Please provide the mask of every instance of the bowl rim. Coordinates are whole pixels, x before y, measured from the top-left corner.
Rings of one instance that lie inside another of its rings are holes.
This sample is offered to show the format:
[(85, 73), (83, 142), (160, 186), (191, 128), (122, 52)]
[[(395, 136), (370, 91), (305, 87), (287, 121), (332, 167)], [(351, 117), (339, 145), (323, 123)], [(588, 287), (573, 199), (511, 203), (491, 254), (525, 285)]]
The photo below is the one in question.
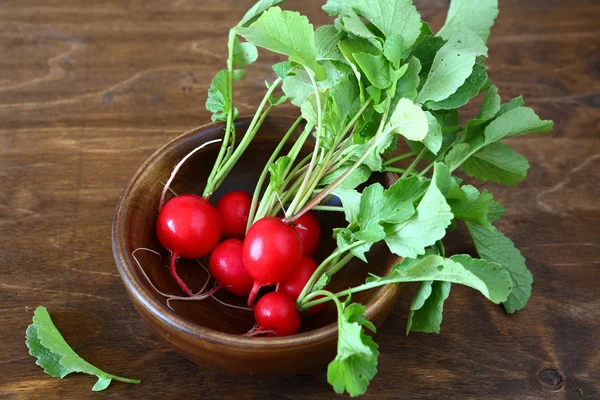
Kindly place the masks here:
[[(128, 198), (140, 177), (151, 164), (164, 153), (176, 147), (193, 136), (206, 130), (224, 125), (223, 122), (211, 122), (189, 130), (166, 143), (145, 160), (143, 164), (136, 170), (119, 199), (114, 213), (111, 238), (113, 255), (120, 275), (130, 295), (154, 317), (178, 331), (210, 343), (241, 348), (255, 347), (268, 348), (280, 348), (292, 346), (304, 345), (310, 342), (317, 342), (331, 339), (337, 335), (337, 321), (313, 330), (284, 337), (249, 337), (220, 331), (198, 325), (181, 317), (155, 298), (143, 284), (137, 274), (133, 272), (136, 266), (123, 256), (125, 245), (124, 235), (125, 227), (125, 218), (120, 216), (125, 212), (124, 205), (124, 199)], [(393, 301), (400, 288), (400, 284), (391, 284), (377, 288), (379, 295), (366, 306), (365, 315), (367, 319), (384, 307), (389, 301)], [(266, 119), (284, 119), (292, 122), (296, 119), (288, 116), (274, 115)], [(235, 123), (249, 123), (252, 117), (248, 116), (237, 117)]]

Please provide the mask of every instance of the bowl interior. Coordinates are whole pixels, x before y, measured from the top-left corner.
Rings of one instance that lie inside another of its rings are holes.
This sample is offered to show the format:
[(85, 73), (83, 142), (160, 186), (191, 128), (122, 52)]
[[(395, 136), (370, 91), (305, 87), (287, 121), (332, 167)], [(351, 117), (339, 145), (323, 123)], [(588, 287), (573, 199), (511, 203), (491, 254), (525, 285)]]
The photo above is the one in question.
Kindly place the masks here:
[[(155, 232), (158, 202), (163, 186), (177, 162), (193, 149), (206, 141), (220, 137), (223, 126), (219, 124), (212, 124), (184, 135), (162, 148), (149, 159), (135, 176), (121, 201), (121, 206), (124, 230), (123, 234), (125, 268), (129, 268), (133, 273), (134, 278), (148, 294), (166, 306), (166, 299), (154, 290), (136, 264), (132, 252), (140, 247), (160, 252), (160, 256), (144, 250), (137, 251), (135, 255), (141, 266), (156, 288), (165, 293), (182, 296), (183, 294), (171, 276), (168, 268), (169, 254), (158, 242)], [(282, 136), (292, 124), (293, 119), (277, 117), (266, 120), (250, 146), (219, 189), (209, 200), (214, 204), (224, 194), (232, 190), (244, 190), (251, 193), (264, 166)], [(170, 301), (173, 312), (193, 324), (225, 333), (241, 334), (253, 327), (254, 320), (251, 312), (226, 306), (210, 298), (202, 301)], [(369, 254), (369, 266), (355, 259), (334, 277), (327, 288), (335, 292), (363, 282), (369, 273), (385, 274), (397, 259), (384, 245), (373, 246)], [(215, 144), (195, 154), (184, 164), (170, 188), (177, 194), (192, 193), (201, 195), (204, 185), (217, 156), (219, 144)], [(319, 263), (337, 246), (332, 236), (333, 228), (346, 225), (343, 214), (336, 212), (317, 212), (316, 215), (322, 226), (323, 238), (315, 259)], [(208, 258), (200, 260), (180, 260), (177, 265), (179, 274), (189, 285), (193, 291), (201, 290), (207, 279), (207, 273), (200, 264), (208, 266)], [(327, 304), (326, 310), (318, 315), (303, 318), (302, 332), (310, 331), (335, 322), (336, 314), (333, 304)], [(245, 306), (245, 299), (221, 290), (214, 295), (221, 301), (238, 306)], [(357, 293), (352, 299), (367, 306), (379, 296), (380, 289)], [(235, 123), (238, 137), (244, 133), (250, 120), (242, 118)], [(382, 174), (374, 178), (386, 185), (393, 183), (393, 175)], [(312, 145), (307, 144), (304, 150), (307, 155)], [(289, 143), (281, 154), (285, 154), (291, 145)], [(212, 279), (205, 288), (210, 289), (213, 285)]]

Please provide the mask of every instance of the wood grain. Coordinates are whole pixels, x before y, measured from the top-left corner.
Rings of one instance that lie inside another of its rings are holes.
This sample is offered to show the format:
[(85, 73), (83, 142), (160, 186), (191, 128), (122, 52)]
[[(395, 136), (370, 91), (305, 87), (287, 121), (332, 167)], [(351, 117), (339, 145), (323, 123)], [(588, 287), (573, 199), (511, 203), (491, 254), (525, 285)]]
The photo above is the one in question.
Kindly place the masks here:
[[(161, 398), (333, 398), (323, 372), (271, 379), (234, 376), (197, 367), (164, 346), (136, 314), (115, 269), (110, 244), (110, 226), (117, 199), (137, 167), (156, 149), (185, 130), (209, 121), (203, 105), (210, 78), (223, 66), (227, 31), (253, 2), (248, 0), (129, 0), (4, 0), (0, 6), (0, 205), (0, 339), (0, 399)], [(550, 134), (512, 140), (511, 145), (530, 159), (531, 167), (527, 181), (514, 188), (485, 185), (510, 210), (498, 226), (521, 248), (535, 277), (534, 293), (526, 310), (510, 316), (469, 289), (456, 286), (446, 304), (441, 335), (402, 335), (414, 285), (404, 290), (394, 312), (376, 336), (381, 350), (379, 371), (365, 398), (437, 399), (442, 398), (475, 399), (600, 399), (600, 271), (598, 257), (600, 246), (600, 60), (598, 24), (600, 5), (596, 0), (501, 0), (501, 13), (490, 39), (490, 73), (504, 100), (521, 93), (542, 117), (555, 119), (556, 129)], [(86, 376), (71, 376), (62, 381), (46, 376), (27, 353), (23, 337), (35, 306), (45, 304), (66, 338), (83, 357), (114, 374), (142, 378), (141, 386), (118, 384), (101, 394), (89, 392), (94, 380)], [(263, 81), (277, 57), (262, 55), (235, 92), (242, 115), (251, 112), (264, 91)], [(445, 20), (446, 0), (417, 1), (424, 17), (436, 28)], [(315, 26), (329, 21), (319, 10), (320, 0), (289, 3), (310, 17)], [(452, 252), (473, 251), (472, 245), (459, 231), (449, 245)], [(281, 114), (295, 113), (287, 107)]]

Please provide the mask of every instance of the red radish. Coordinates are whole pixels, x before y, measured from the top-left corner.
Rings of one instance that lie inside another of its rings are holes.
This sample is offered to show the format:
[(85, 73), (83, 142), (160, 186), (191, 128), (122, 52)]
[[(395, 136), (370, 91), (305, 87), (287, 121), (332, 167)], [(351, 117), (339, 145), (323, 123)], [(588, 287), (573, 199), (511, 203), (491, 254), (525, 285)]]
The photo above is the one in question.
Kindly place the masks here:
[(216, 208), (220, 215), (223, 223), (223, 237), (228, 238), (235, 238), (242, 239), (245, 234), (251, 205), (252, 197), (251, 195), (243, 191), (237, 190), (228, 193), (222, 196), (216, 204)]
[(251, 292), (253, 285), (253, 280), (247, 272), (243, 262), (242, 252), (243, 244), (241, 240), (237, 239), (229, 239), (220, 243), (213, 251), (210, 257), (209, 264), (210, 273), (220, 285), (233, 294), (240, 296), (246, 296)]
[(278, 292), (271, 292), (266, 294), (257, 302), (254, 314), (258, 327), (255, 332), (268, 331), (264, 333), (268, 336), (287, 336), (295, 334), (300, 330), (301, 320), (300, 315), (294, 302), (287, 296)]
[[(279, 283), (278, 292), (285, 294), (295, 302), (304, 288), (310, 278), (317, 268), (318, 266), (316, 262), (311, 258), (303, 256), (298, 267), (293, 272), (286, 280)], [(314, 306), (310, 308), (310, 314), (314, 315), (321, 311), (325, 306), (325, 302)]]
[(183, 291), (191, 296), (192, 292), (177, 274), (175, 265), (177, 257), (192, 258), (199, 258), (209, 254), (218, 243), (222, 229), (221, 220), (217, 211), (209, 202), (201, 197), (191, 194), (183, 194), (170, 199), (160, 210), (156, 225), (157, 236), (161, 245), (172, 252), (170, 267), (171, 273)]
[(303, 215), (294, 221), (294, 225), (302, 240), (303, 246), (303, 256), (313, 257), (316, 252), (320, 243), (321, 237), (321, 226), (312, 212), (308, 212)]
[(302, 244), (300, 236), (292, 226), (286, 224), (276, 217), (265, 217), (254, 223), (248, 231), (243, 244), (243, 261), (247, 271), (254, 281), (254, 285), (248, 299), (248, 304), (251, 308), (260, 287), (276, 284), (286, 279), (298, 265), (302, 256)]

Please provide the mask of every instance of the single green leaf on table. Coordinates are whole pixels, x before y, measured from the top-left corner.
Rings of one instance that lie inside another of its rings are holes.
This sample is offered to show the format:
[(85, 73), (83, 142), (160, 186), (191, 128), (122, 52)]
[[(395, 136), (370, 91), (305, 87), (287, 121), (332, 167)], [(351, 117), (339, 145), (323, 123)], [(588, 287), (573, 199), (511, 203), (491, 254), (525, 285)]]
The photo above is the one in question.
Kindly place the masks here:
[(80, 372), (97, 376), (98, 380), (91, 390), (98, 391), (106, 389), (113, 379), (124, 382), (140, 384), (140, 380), (124, 378), (109, 374), (93, 366), (78, 356), (66, 342), (52, 321), (45, 307), (39, 306), (35, 311), (32, 324), (27, 328), (26, 335), (26, 344), (31, 355), (37, 358), (36, 364), (42, 367), (46, 373), (54, 377), (64, 378), (67, 375), (73, 372)]
[(473, 223), (466, 223), (472, 237), (477, 251), (481, 258), (502, 265), (510, 274), (510, 278), (512, 282), (512, 290), (507, 300), (503, 301), (504, 307), (508, 313), (512, 313), (525, 307), (526, 304), (531, 294), (531, 287), (533, 282), (533, 278), (531, 273), (525, 265), (525, 259), (514, 245), (512, 241), (495, 228), (491, 229), (485, 226)]
[(418, 103), (424, 103), (428, 101), (433, 101), (437, 102), (446, 99), (456, 92), (458, 89), (472, 73), (477, 57), (482, 56), (487, 57), (487, 48), (482, 40), (471, 31), (466, 30), (458, 33), (450, 38), (439, 50), (436, 54), (431, 68), (417, 98)]
[(489, 36), (491, 27), (493, 26), (495, 20), (498, 15), (498, 0), (451, 0), (450, 5), (445, 24), (437, 34), (447, 40), (465, 28), (469, 29), (475, 33), (485, 42)]
[(254, 22), (248, 27), (236, 27), (236, 32), (250, 42), (256, 45), (277, 53), (287, 55), (290, 60), (298, 63), (310, 69), (318, 80), (325, 78), (325, 72), (322, 66), (317, 63), (313, 26), (309, 22), (307, 18), (296, 12), (282, 10), (276, 6), (267, 10)]
[(240, 27), (247, 27), (259, 17), (263, 14), (262, 13), (271, 7), (282, 3), (286, 0), (258, 0), (246, 13), (239, 22), (237, 26)]
[(511, 277), (507, 269), (498, 263), (474, 258), (464, 253), (447, 258), (437, 255), (426, 255), (417, 259), (406, 258), (394, 267), (388, 275), (383, 277), (372, 276), (367, 279), (367, 283), (395, 283), (406, 282), (439, 281), (461, 284), (477, 290), (491, 301), (497, 304), (505, 302), (511, 293), (512, 287)]
[(442, 321), (443, 305), (449, 294), (451, 287), (451, 282), (435, 281), (422, 281), (414, 297), (411, 305), (407, 323), (406, 334), (410, 332), (440, 333), (440, 326)]
[(511, 147), (500, 142), (496, 142), (486, 146), (476, 152), (462, 163), (460, 167), (466, 174), (484, 181), (490, 181), (511, 186), (522, 181), (525, 177), (529, 168), (529, 163), (527, 159), (520, 154), (513, 151)]
[(336, 393), (340, 394), (346, 392), (353, 397), (361, 395), (366, 392), (369, 382), (377, 372), (377, 358), (379, 354), (377, 344), (364, 331), (364, 327), (375, 332), (375, 327), (364, 316), (365, 306), (355, 303), (348, 305), (347, 302), (341, 304), (341, 310), (338, 306), (338, 344), (336, 357), (328, 366), (327, 375), (328, 381), (333, 387)]
[(233, 65), (240, 67), (243, 67), (252, 63), (256, 61), (258, 57), (258, 52), (256, 47), (253, 43), (246, 42), (240, 43), (236, 35), (234, 42), (233, 51)]
[(444, 196), (437, 187), (435, 174), (425, 194), (416, 209), (416, 213), (404, 223), (386, 226), (386, 236), (385, 241), (391, 251), (399, 256), (413, 258), (425, 253), (425, 248), (430, 246), (445, 236), (445, 230), (450, 224), (453, 218), (452, 214)]
[(444, 100), (438, 102), (432, 101), (425, 102), (426, 107), (431, 110), (448, 109), (454, 109), (459, 108), (467, 104), (469, 100), (478, 95), (482, 89), (488, 78), (486, 72), (487, 68), (481, 63), (476, 63), (473, 68), (471, 75), (466, 80), (457, 90), (456, 92)]

